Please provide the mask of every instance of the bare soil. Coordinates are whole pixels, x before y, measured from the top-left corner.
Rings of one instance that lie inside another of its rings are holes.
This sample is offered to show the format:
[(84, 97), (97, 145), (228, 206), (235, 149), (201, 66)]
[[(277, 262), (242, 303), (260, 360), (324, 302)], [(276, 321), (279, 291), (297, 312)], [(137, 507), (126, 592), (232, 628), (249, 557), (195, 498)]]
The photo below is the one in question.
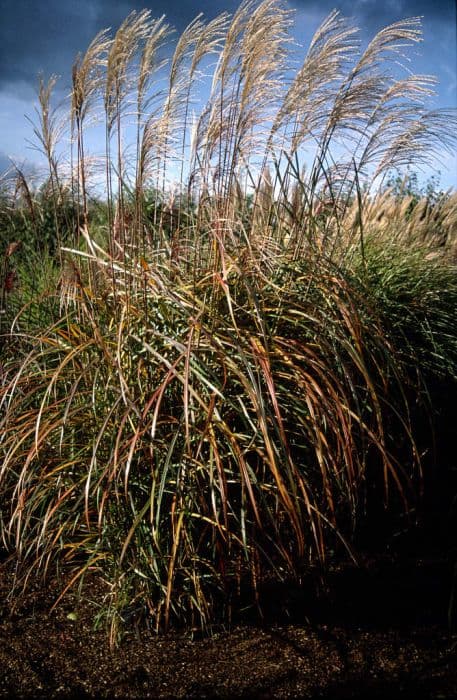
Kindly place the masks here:
[(246, 621), (208, 638), (192, 639), (189, 634), (172, 634), (159, 638), (146, 630), (129, 630), (119, 648), (110, 650), (104, 630), (93, 630), (94, 609), (87, 600), (96, 600), (101, 583), (93, 581), (94, 593), (83, 602), (70, 593), (54, 611), (50, 612), (57, 591), (50, 582), (45, 589), (37, 584), (19, 601), (8, 600), (12, 577), (12, 566), (5, 562), (0, 568), (0, 698), (116, 698), (293, 697), (338, 699), (349, 698), (450, 698), (457, 699), (457, 637), (448, 627), (449, 596), (453, 583), (453, 565), (446, 559), (423, 559), (403, 557), (396, 560), (387, 557), (369, 562), (363, 568), (337, 567), (330, 577), (329, 595), (319, 596), (311, 589), (272, 589), (265, 592), (265, 616), (262, 624)]

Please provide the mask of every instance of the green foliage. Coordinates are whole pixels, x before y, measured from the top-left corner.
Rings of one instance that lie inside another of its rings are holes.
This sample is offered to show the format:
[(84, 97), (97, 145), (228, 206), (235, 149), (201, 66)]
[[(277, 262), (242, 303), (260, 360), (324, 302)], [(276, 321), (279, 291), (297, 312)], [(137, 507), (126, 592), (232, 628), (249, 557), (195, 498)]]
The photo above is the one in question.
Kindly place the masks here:
[(364, 295), (383, 320), (389, 340), (399, 349), (399, 357), (406, 367), (419, 369), (423, 377), (457, 379), (457, 319), (455, 313), (457, 302), (457, 287), (454, 266), (440, 256), (434, 256), (429, 247), (417, 244), (410, 248), (403, 243), (381, 240), (374, 237), (365, 242), (365, 259), (358, 258), (355, 262), (359, 269), (357, 273), (363, 285)]
[(3, 250), (11, 241), (20, 241), (26, 254), (47, 254), (56, 255), (58, 246), (69, 240), (73, 241), (73, 235), (76, 225), (76, 211), (69, 192), (65, 192), (57, 207), (50, 194), (48, 183), (44, 183), (36, 192), (28, 188), (27, 197), (17, 195), (17, 187), (14, 200), (5, 195), (0, 206), (0, 244)]
[(107, 611), (114, 639), (125, 609), (135, 602), (159, 629), (173, 619), (210, 625), (225, 595), (233, 594), (241, 580), (298, 575), (310, 558), (325, 559), (327, 542), (338, 536), (349, 548), (353, 519), (360, 510), (367, 461), (377, 453), (387, 492), (393, 486), (405, 499), (410, 493), (416, 457), (412, 441), (409, 467), (396, 461), (393, 448), (400, 429), (407, 440), (411, 438), (407, 422), (392, 436), (385, 429), (391, 413), (409, 414), (401, 384), (419, 360), (428, 373), (456, 372), (455, 333), (444, 326), (457, 291), (450, 269), (432, 265), (416, 251), (397, 250), (395, 259), (375, 243), (366, 246), (364, 265), (349, 271), (320, 263), (318, 275), (306, 260), (279, 267), (272, 279), (253, 288), (238, 274), (226, 286), (201, 279), (193, 292), (184, 284), (170, 284), (152, 269), (145, 270), (148, 291), (146, 307), (140, 283), (125, 301), (91, 298), (80, 288), (81, 302), (60, 321), (23, 345), (22, 359), (5, 365), (12, 378), (3, 395), (9, 406), (2, 424), (4, 462), (2, 472), (4, 502), (12, 505), (2, 516), (23, 560), (37, 568), (64, 560), (79, 578), (91, 566), (109, 578), (113, 586)]
[(430, 176), (423, 186), (419, 184), (419, 180), (417, 172), (411, 171), (409, 168), (404, 176), (399, 174), (390, 176), (386, 182), (385, 188), (391, 191), (394, 196), (400, 199), (407, 197), (411, 197), (414, 205), (418, 203), (420, 199), (424, 197), (431, 203), (435, 203), (441, 199), (445, 194), (440, 187), (440, 174)]

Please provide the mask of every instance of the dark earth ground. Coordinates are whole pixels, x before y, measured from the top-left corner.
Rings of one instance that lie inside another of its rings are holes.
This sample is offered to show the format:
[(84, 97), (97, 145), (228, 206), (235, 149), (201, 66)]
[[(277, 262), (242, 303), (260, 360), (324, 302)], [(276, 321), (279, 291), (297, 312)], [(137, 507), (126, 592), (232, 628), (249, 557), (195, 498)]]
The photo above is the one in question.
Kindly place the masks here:
[[(189, 635), (175, 633), (159, 638), (147, 631), (127, 633), (120, 647), (111, 651), (104, 630), (93, 631), (93, 609), (79, 602), (70, 593), (53, 612), (49, 612), (56, 595), (51, 582), (46, 588), (35, 585), (17, 605), (7, 601), (12, 575), (11, 565), (4, 563), (0, 569), (0, 697), (43, 698), (243, 697), (370, 698), (457, 698), (457, 636), (448, 625), (449, 596), (453, 586), (454, 568), (449, 558), (409, 558), (403, 555), (401, 559), (388, 556), (367, 563), (361, 568), (339, 566), (330, 576), (330, 594), (317, 596), (312, 590), (271, 590), (268, 594), (264, 624), (245, 622), (209, 638), (192, 640)], [(100, 583), (93, 582), (94, 599), (100, 594)]]

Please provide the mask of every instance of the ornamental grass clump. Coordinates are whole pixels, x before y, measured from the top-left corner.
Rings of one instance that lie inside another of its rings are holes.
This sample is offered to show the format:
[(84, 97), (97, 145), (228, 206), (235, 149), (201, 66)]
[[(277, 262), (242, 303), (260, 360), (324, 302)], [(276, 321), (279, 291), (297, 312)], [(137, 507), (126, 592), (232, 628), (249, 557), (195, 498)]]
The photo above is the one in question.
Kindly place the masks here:
[[(434, 326), (427, 321), (438, 303), (444, 320), (455, 285), (445, 256), (440, 268), (427, 259), (432, 241), (410, 275), (408, 245), (397, 241), (405, 266), (395, 268), (381, 255), (392, 233), (374, 215), (370, 184), (404, 163), (423, 162), (438, 149), (450, 147), (449, 112), (428, 112), (422, 104), (434, 81), (426, 76), (395, 77), (386, 68), (420, 38), (419, 19), (406, 20), (383, 29), (361, 53), (354, 29), (334, 11), (317, 31), (301, 67), (291, 74), (289, 38), (291, 13), (274, 0), (243, 3), (231, 19), (224, 14), (207, 24), (198, 16), (181, 35), (166, 70), (163, 45), (171, 31), (163, 18), (152, 21), (149, 12), (131, 13), (113, 38), (103, 31), (74, 65), (70, 115), (71, 150), (69, 165), (74, 217), (54, 256), (59, 275), (52, 321), (37, 329), (27, 314), (28, 303), (17, 310), (5, 345), (0, 398), (1, 497), (0, 526), (3, 544), (18, 560), (18, 581), (28, 582), (31, 573), (66, 572), (58, 602), (73, 585), (83, 586), (88, 573), (100, 576), (107, 588), (100, 615), (106, 617), (113, 643), (127, 619), (143, 618), (157, 631), (182, 623), (210, 630), (215, 621), (230, 619), (242, 587), (250, 603), (260, 607), (263, 581), (297, 579), (312, 565), (325, 563), (330, 549), (355, 557), (350, 538), (363, 518), (368, 465), (379, 474), (380, 496), (388, 504), (392, 494), (407, 510), (422, 471), (409, 410), (410, 388), (418, 381), (410, 366), (420, 355), (422, 336), (411, 340), (412, 353), (404, 350), (405, 318), (415, 318), (416, 290), (421, 292), (422, 325), (435, 343)], [(102, 169), (105, 185), (102, 219), (94, 215), (86, 132), (98, 109), (105, 120), (105, 155)], [(54, 210), (58, 213), (65, 186), (50, 134), (40, 141), (46, 145)], [(133, 133), (133, 161), (126, 158), (123, 145), (126, 134)], [(450, 355), (439, 371), (455, 371), (455, 353)], [(441, 333), (441, 355), (456, 338)], [(395, 450), (398, 438), (408, 447), (399, 457)], [(212, 82), (207, 87), (204, 71), (212, 70)], [(48, 92), (41, 82), (41, 106)], [(408, 290), (401, 301), (397, 289)]]

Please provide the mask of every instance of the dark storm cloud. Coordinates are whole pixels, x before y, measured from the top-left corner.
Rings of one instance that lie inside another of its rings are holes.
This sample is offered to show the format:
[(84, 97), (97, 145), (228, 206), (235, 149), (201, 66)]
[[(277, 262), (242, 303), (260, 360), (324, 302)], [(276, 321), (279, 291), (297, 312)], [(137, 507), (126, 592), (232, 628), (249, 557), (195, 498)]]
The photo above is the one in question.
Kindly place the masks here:
[[(456, 31), (456, 9), (455, 0), (392, 0), (383, 4), (379, 2), (378, 11), (380, 20), (384, 23), (389, 22), (389, 16), (391, 17), (390, 21), (413, 16), (422, 16), (424, 25), (438, 25), (445, 26)], [(365, 12), (362, 16), (369, 21), (370, 17), (370, 12), (367, 7)], [(376, 3), (369, 2), (364, 5), (376, 5)], [(384, 10), (384, 16), (382, 10)]]
[(28, 97), (31, 89), (36, 87), (38, 73), (42, 72), (46, 78), (53, 74), (63, 75), (63, 82), (69, 80), (71, 65), (77, 53), (84, 50), (98, 31), (108, 27), (116, 29), (131, 10), (151, 9), (154, 18), (166, 13), (169, 22), (180, 31), (201, 11), (210, 19), (222, 9), (233, 11), (238, 5), (238, 0), (228, 0), (224, 3), (207, 0), (185, 0), (174, 5), (163, 0), (134, 0), (115, 3), (111, 0), (29, 0), (1, 0), (0, 47), (0, 90), (12, 92), (19, 97)]
[[(422, 17), (423, 43), (418, 46), (416, 51), (410, 54), (415, 72), (436, 75), (439, 82), (437, 89), (442, 103), (448, 106), (457, 106), (456, 97), (456, 84), (457, 62), (456, 51), (457, 33), (456, 0), (341, 0), (334, 3), (344, 16), (354, 18), (357, 25), (362, 28), (362, 36), (369, 39), (382, 28), (399, 20), (411, 17)], [(305, 9), (309, 6), (309, 0), (294, 0), (295, 6)], [(316, 8), (322, 8), (322, 3), (312, 0)]]
[(425, 24), (444, 25), (454, 27), (456, 21), (455, 0), (333, 0), (291, 0), (294, 6), (303, 10), (310, 9), (319, 10), (324, 13), (334, 8), (338, 9), (346, 17), (356, 17), (363, 29), (370, 32), (398, 20), (410, 17), (422, 16)]
[(41, 71), (47, 75), (60, 72), (62, 67), (69, 65), (75, 52), (90, 39), (93, 29), (89, 2), (79, 2), (77, 8), (71, 3), (61, 3), (57, 0), (48, 0), (41, 2), (22, 0), (2, 0), (2, 21), (0, 27), (0, 89), (16, 86), (15, 92), (17, 96), (25, 90), (27, 85), (35, 85), (37, 73)]
[[(110, 0), (1, 0), (0, 47), (0, 91), (6, 91), (27, 99), (36, 85), (37, 75), (41, 70), (46, 78), (55, 73), (62, 76), (61, 89), (67, 88), (73, 59), (79, 51), (83, 51), (97, 32), (106, 27), (116, 28), (132, 9), (150, 8), (155, 18), (166, 13), (168, 21), (180, 31), (201, 10), (209, 19), (222, 10), (234, 11), (239, 4), (238, 0), (186, 0), (176, 3), (170, 3), (165, 0), (122, 0), (118, 3)], [(424, 23), (431, 27), (431, 33), (438, 36), (440, 25), (448, 30), (455, 22), (455, 0), (290, 0), (290, 5), (300, 10), (308, 10), (324, 15), (336, 6), (345, 16), (356, 17), (359, 24), (369, 32), (402, 17), (424, 15)]]

